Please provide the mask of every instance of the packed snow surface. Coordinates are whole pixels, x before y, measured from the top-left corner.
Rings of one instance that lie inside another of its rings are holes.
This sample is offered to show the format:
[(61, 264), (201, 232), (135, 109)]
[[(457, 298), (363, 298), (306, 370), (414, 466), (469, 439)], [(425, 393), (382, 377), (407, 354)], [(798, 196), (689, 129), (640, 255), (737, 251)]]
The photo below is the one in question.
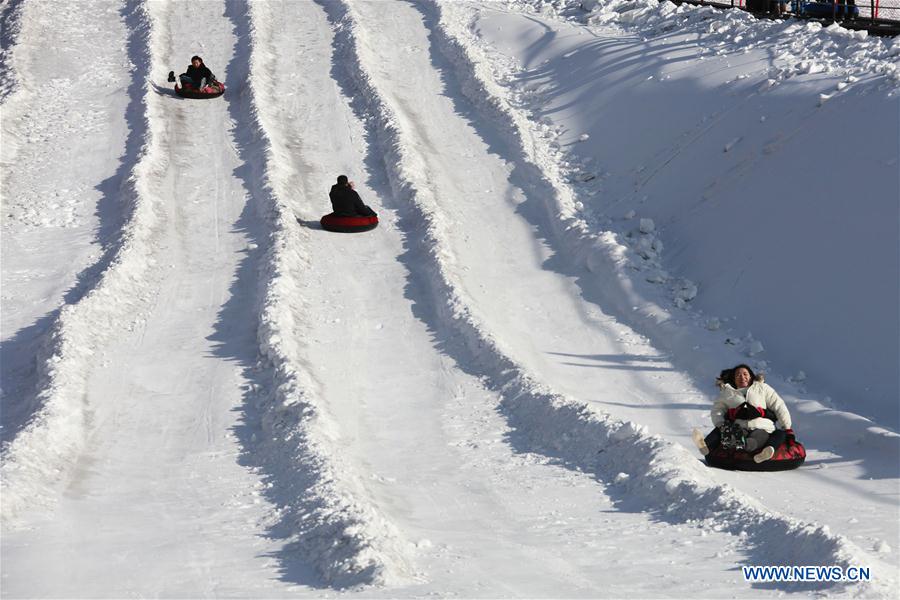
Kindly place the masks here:
[[(2, 184), (2, 566), (2, 597), (718, 597), (893, 597), (900, 582), (900, 400), (898, 396), (900, 42), (810, 23), (758, 21), (746, 13), (644, 0), (514, 0), (496, 1), (269, 0), (12, 2), (3, 4), (0, 85)], [(693, 427), (707, 432), (718, 371), (741, 362), (752, 364), (785, 399), (809, 457), (801, 469), (774, 474), (707, 469), (690, 439)], [(382, 222), (361, 236), (326, 233), (317, 222), (330, 208), (326, 192), (337, 174), (347, 174)], [(870, 568), (869, 582), (747, 582), (740, 566), (811, 565)], [(180, 100), (165, 81), (198, 53), (228, 89), (211, 101)]]

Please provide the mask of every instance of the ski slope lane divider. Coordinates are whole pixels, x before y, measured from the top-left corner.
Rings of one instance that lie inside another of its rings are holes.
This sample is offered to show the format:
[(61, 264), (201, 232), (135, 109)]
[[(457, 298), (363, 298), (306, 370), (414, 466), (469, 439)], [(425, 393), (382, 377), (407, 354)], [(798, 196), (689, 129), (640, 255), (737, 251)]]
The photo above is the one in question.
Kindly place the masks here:
[[(131, 326), (151, 295), (149, 273), (155, 263), (153, 238), (158, 225), (156, 187), (166, 171), (169, 136), (164, 120), (162, 100), (148, 81), (144, 80), (143, 117), (131, 125), (143, 129), (143, 145), (129, 178), (122, 191), (123, 227), (111, 253), (112, 259), (90, 290), (76, 303), (62, 307), (48, 334), (43, 352), (38, 358), (36, 411), (30, 421), (3, 450), (2, 478), (3, 500), (0, 512), (5, 527), (23, 526), (27, 512), (52, 509), (80, 454), (85, 448), (93, 409), (86, 395), (86, 383), (93, 364), (112, 335)], [(133, 77), (146, 78), (156, 57), (156, 35), (146, 3), (129, 6), (124, 12), (131, 33), (127, 48), (134, 66)]]
[(21, 29), (21, 18), (25, 1), (21, 0), (9, 0), (0, 11), (0, 105), (4, 105), (10, 96), (20, 88), (17, 70), (10, 64), (12, 52)]
[(302, 559), (316, 570), (326, 584), (338, 589), (374, 585), (392, 585), (408, 581), (411, 570), (408, 547), (392, 524), (368, 501), (358, 476), (342, 457), (335, 421), (323, 409), (318, 386), (303, 359), (301, 333), (305, 316), (303, 285), (310, 278), (305, 246), (311, 243), (307, 230), (299, 226), (286, 198), (295, 191), (288, 186), (291, 153), (279, 122), (279, 81), (276, 72), (268, 67), (278, 51), (272, 41), (273, 29), (283, 25), (273, 21), (265, 4), (248, 2), (240, 9), (249, 19), (249, 69), (245, 93), (239, 93), (243, 111), (254, 124), (243, 143), (259, 159), (252, 167), (261, 187), (253, 192), (258, 208), (270, 231), (261, 277), (263, 290), (259, 314), (258, 340), (264, 368), (272, 370), (272, 389), (259, 395), (258, 406), (264, 438), (255, 449), (254, 459), (271, 478), (273, 500), (281, 505), (281, 527)]
[[(832, 534), (826, 526), (815, 526), (787, 516), (773, 513), (751, 498), (728, 485), (715, 483), (705, 467), (681, 446), (651, 434), (639, 424), (618, 420), (583, 402), (555, 393), (507, 355), (483, 319), (476, 314), (456, 274), (455, 258), (445, 232), (449, 224), (442, 217), (439, 205), (422, 174), (428, 172), (422, 168), (394, 111), (370, 76), (365, 47), (365, 29), (350, 0), (328, 3), (328, 9), (346, 53), (346, 64), (361, 96), (367, 99), (371, 120), (395, 197), (406, 204), (413, 220), (423, 225), (409, 235), (427, 271), (438, 317), (446, 329), (457, 334), (464, 343), (451, 349), (464, 364), (477, 365), (488, 386), (502, 394), (501, 408), (520, 440), (526, 440), (527, 450), (553, 457), (568, 467), (593, 472), (659, 518), (724, 531), (745, 539), (751, 555), (766, 564), (808, 565), (813, 564), (850, 566), (871, 565), (878, 574), (872, 583), (839, 591), (888, 596), (894, 584), (891, 568), (867, 555), (847, 538)], [(431, 11), (441, 26), (434, 34), (477, 104), (488, 104), (503, 120), (510, 118), (500, 103), (483, 92), (482, 82), (470, 76), (474, 69), (464, 50), (445, 30), (450, 26), (441, 19), (443, 6), (416, 7)], [(538, 192), (547, 191), (539, 168), (531, 164)], [(844, 584), (822, 584), (836, 592)]]

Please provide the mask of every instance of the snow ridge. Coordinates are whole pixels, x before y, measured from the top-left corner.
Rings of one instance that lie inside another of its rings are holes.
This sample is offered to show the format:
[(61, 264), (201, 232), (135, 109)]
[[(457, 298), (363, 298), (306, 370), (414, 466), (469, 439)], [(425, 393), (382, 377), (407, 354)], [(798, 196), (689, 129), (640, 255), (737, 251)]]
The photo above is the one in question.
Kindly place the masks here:
[[(154, 207), (157, 183), (165, 171), (168, 140), (161, 100), (146, 80), (142, 123), (144, 143), (122, 195), (124, 224), (108, 266), (99, 276), (93, 288), (76, 303), (62, 307), (49, 332), (42, 356), (38, 356), (38, 388), (36, 403), (39, 407), (29, 423), (4, 449), (2, 468), (3, 503), (1, 515), (5, 526), (18, 525), (20, 516), (28, 510), (53, 507), (59, 487), (65, 484), (86, 444), (92, 411), (85, 396), (87, 379), (104, 343), (116, 331), (139, 324), (139, 313), (149, 296), (148, 274), (154, 263), (152, 241), (158, 218)], [(144, 77), (159, 54), (159, 37), (146, 3), (128, 8), (127, 19), (132, 26), (129, 49), (137, 76)]]
[[(445, 233), (447, 226), (415, 156), (396, 117), (366, 71), (364, 39), (351, 3), (342, 0), (341, 33), (350, 41), (352, 60), (347, 62), (362, 96), (368, 99), (372, 120), (395, 197), (405, 202), (413, 218), (423, 226), (410, 234), (428, 274), (438, 316), (446, 329), (460, 335), (466, 348), (460, 348), (465, 364), (477, 365), (487, 384), (502, 394), (502, 410), (515, 430), (517, 440), (526, 439), (527, 450), (555, 457), (571, 468), (595, 472), (605, 480), (616, 483), (622, 493), (662, 519), (713, 528), (746, 538), (751, 551), (767, 563), (792, 564), (878, 564), (847, 539), (830, 533), (827, 527), (814, 526), (771, 512), (729, 486), (714, 483), (702, 465), (682, 447), (650, 434), (639, 424), (617, 420), (583, 403), (553, 392), (508, 355), (473, 308), (455, 275), (456, 264)], [(499, 118), (502, 130), (513, 116), (499, 99), (486, 91), (475, 63), (452, 33), (453, 19), (442, 19), (436, 34), (476, 105)], [(577, 224), (571, 223), (571, 196), (560, 192), (553, 194), (561, 230)], [(878, 583), (852, 591), (888, 595), (892, 585), (888, 569), (878, 566)], [(604, 239), (595, 253), (611, 254), (615, 266), (627, 249)], [(619, 270), (622, 288), (628, 291), (629, 279)], [(547, 184), (535, 181), (535, 188), (543, 192)], [(435, 8), (443, 18), (444, 4)], [(514, 147), (526, 145), (520, 137)], [(576, 231), (584, 236), (583, 224)], [(531, 158), (527, 148), (523, 160)]]
[(12, 64), (13, 54), (12, 50), (15, 46), (17, 38), (21, 30), (21, 20), (24, 4), (24, 0), (10, 0), (2, 10), (0, 14), (0, 105), (5, 105), (9, 96), (19, 88), (18, 72)]
[(265, 3), (248, 3), (243, 10), (249, 15), (251, 50), (245, 113), (251, 116), (255, 126), (250, 143), (256, 156), (264, 156), (263, 164), (257, 165), (264, 188), (257, 193), (258, 208), (270, 229), (262, 276), (265, 296), (259, 309), (258, 339), (264, 366), (272, 370), (273, 388), (257, 398), (264, 435), (258, 451), (282, 504), (281, 521), (293, 546), (308, 564), (312, 565), (327, 584), (339, 589), (359, 586), (395, 584), (408, 580), (410, 571), (409, 545), (403, 542), (395, 528), (365, 498), (365, 492), (351, 468), (344, 463), (338, 441), (338, 427), (323, 408), (317, 385), (302, 359), (302, 341), (297, 335), (307, 312), (301, 302), (304, 283), (309, 277), (305, 247), (310, 243), (308, 231), (299, 226), (292, 210), (285, 200), (296, 191), (289, 186), (291, 154), (279, 123), (279, 81), (268, 64), (278, 51), (271, 40), (273, 28), (278, 26)]
[(889, 89), (897, 90), (900, 79), (900, 69), (895, 60), (900, 53), (900, 41), (871, 36), (864, 30), (855, 31), (843, 28), (837, 23), (825, 26), (817, 22), (789, 19), (783, 21), (760, 19), (747, 11), (736, 8), (731, 10), (654, 0), (509, 0), (509, 5), (516, 9), (537, 12), (596, 26), (616, 26), (644, 38), (675, 33), (695, 32), (709, 54), (721, 55), (742, 51), (755, 46), (767, 48), (779, 65), (772, 67), (769, 74), (775, 83), (796, 75), (822, 73), (844, 73), (856, 77), (875, 74), (885, 76)]
[[(8, 121), (10, 115), (28, 105), (31, 99), (31, 94), (27, 86), (22, 86), (16, 53), (17, 43), (22, 30), (23, 15), (26, 11), (25, 2), (18, 0), (6, 4), (0, 15), (0, 103), (6, 116), (4, 123)], [(18, 149), (18, 144), (6, 125), (0, 123), (2, 127), (3, 143), (0, 149), (0, 158), (4, 165), (15, 160)], [(7, 184), (9, 177), (4, 173), (3, 183)]]

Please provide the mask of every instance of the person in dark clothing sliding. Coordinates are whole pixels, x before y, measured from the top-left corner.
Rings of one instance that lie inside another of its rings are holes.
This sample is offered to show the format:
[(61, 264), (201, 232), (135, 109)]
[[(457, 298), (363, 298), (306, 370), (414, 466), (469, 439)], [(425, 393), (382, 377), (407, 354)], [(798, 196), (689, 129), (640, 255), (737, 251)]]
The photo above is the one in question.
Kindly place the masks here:
[(334, 216), (378, 216), (375, 212), (363, 202), (346, 175), (341, 175), (337, 177), (337, 183), (331, 187), (329, 194), (333, 209)]
[(191, 60), (191, 65), (188, 66), (186, 72), (179, 76), (182, 85), (186, 84), (194, 87), (199, 90), (215, 82), (215, 78), (210, 69), (205, 66), (201, 57), (197, 56), (193, 56)]

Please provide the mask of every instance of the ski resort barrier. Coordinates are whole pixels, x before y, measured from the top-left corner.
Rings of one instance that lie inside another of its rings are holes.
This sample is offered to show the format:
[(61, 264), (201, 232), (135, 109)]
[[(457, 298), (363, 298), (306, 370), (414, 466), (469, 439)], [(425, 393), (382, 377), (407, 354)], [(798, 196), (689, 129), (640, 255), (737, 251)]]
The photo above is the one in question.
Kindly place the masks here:
[(750, 12), (762, 18), (797, 18), (817, 21), (827, 25), (835, 22), (846, 28), (856, 30), (865, 30), (874, 35), (891, 36), (900, 35), (900, 0), (671, 0), (676, 4), (685, 3), (700, 6), (711, 6), (717, 8), (736, 8)]

